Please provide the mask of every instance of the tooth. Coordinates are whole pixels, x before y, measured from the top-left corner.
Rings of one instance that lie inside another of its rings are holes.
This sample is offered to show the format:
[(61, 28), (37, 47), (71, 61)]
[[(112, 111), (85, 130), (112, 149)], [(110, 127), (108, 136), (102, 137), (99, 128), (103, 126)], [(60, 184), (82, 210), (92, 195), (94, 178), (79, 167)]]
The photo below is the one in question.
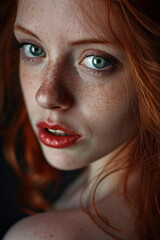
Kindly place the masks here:
[(50, 131), (50, 132), (60, 134), (64, 134), (64, 132), (60, 130), (47, 129)]
[(65, 131), (57, 130), (49, 129), (47, 130), (57, 136), (69, 136), (71, 135), (64, 132)]
[(60, 130), (56, 130), (56, 133), (59, 134), (64, 134), (65, 132)]
[(48, 129), (49, 132), (56, 133), (56, 130)]

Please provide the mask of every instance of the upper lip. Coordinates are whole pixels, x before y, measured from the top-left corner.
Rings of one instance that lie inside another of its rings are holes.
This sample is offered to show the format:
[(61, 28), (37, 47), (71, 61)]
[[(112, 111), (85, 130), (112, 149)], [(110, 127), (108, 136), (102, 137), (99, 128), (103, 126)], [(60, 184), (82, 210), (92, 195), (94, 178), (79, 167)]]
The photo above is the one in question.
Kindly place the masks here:
[(50, 123), (46, 121), (42, 121), (38, 123), (37, 126), (38, 128), (45, 129), (60, 130), (71, 135), (82, 136), (78, 134), (72, 131), (71, 131), (65, 127), (61, 124), (54, 122)]

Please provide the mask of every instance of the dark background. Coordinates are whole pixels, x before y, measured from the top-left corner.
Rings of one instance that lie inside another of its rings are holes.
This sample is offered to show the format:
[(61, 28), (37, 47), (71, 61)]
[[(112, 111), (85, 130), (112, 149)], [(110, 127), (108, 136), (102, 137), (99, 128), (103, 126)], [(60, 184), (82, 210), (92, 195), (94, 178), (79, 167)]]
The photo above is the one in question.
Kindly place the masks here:
[[(0, 239), (3, 239), (2, 238), (9, 228), (18, 221), (25, 217), (29, 216), (28, 215), (22, 212), (18, 206), (16, 202), (16, 199), (18, 191), (20, 185), (20, 181), (13, 170), (4, 159), (2, 151), (2, 139), (0, 139), (0, 192)], [(57, 193), (55, 197), (56, 201), (63, 193), (66, 188), (83, 170), (84, 169), (80, 170), (70, 171), (61, 171), (62, 173), (62, 182), (58, 192)]]
[(13, 224), (27, 215), (23, 213), (22, 212), (18, 207), (16, 203), (16, 194), (18, 190), (19, 185), (19, 181), (13, 170), (11, 168), (6, 162), (2, 154), (2, 139), (0, 142), (0, 191), (0, 239), (2, 239), (2, 237), (5, 233)]

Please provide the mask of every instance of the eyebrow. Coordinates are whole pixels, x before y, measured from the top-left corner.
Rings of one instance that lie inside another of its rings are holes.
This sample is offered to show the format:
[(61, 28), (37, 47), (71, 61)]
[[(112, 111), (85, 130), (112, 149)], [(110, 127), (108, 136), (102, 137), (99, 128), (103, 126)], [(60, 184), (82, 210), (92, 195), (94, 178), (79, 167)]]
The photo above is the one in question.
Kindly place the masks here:
[(69, 42), (68, 45), (71, 46), (82, 45), (89, 44), (93, 43), (91, 44), (101, 44), (99, 43), (104, 44), (110, 43), (107, 41), (103, 41), (99, 39), (83, 39), (85, 40), (81, 40), (73, 42)]
[(16, 24), (14, 27), (14, 30), (20, 31), (24, 33), (32, 36), (38, 39), (39, 40), (41, 39), (33, 32), (25, 28), (21, 25), (20, 24)]
[[(103, 41), (99, 39), (82, 39), (84, 40), (73, 41), (69, 42), (68, 45), (69, 46), (83, 45), (88, 44), (111, 44), (111, 42), (107, 41), (108, 40)], [(16, 24), (14, 27), (14, 30), (20, 31), (24, 33), (32, 36), (36, 38), (40, 41), (41, 41), (39, 37), (33, 32), (31, 30), (27, 29), (21, 25), (20, 24)]]

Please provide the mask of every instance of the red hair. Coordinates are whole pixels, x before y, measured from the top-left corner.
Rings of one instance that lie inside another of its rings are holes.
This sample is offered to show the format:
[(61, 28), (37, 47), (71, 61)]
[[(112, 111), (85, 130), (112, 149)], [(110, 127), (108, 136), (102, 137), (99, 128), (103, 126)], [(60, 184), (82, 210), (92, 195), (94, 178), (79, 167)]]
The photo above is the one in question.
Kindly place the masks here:
[(17, 43), (14, 37), (13, 30), (13, 26), (16, 15), (17, 1), (13, 0), (9, 0), (4, 2), (1, 7), (2, 17), (3, 20), (0, 31), (1, 36), (0, 43), (2, 47), (0, 50), (0, 107), (1, 114), (0, 125), (0, 133), (4, 140), (4, 154), (7, 161), (14, 169), (23, 182), (19, 193), (21, 201), (19, 201), (19, 204), (24, 211), (30, 214), (38, 211), (47, 209), (52, 204), (44, 198), (44, 193), (50, 184), (54, 182), (57, 185), (56, 190), (60, 183), (60, 172), (56, 169), (52, 168), (45, 160), (37, 140), (30, 125), (25, 106), (22, 96), (19, 82), (18, 67), (19, 57), (16, 51), (16, 47)]
[[(153, 240), (160, 236), (160, 146), (160, 81), (159, 77), (160, 67), (160, 31), (159, 27), (160, 21), (159, 14), (160, 10), (158, 0), (149, 1), (141, 0), (137, 1), (129, 0), (107, 0), (102, 1), (106, 8), (106, 12), (110, 26), (110, 30), (115, 38), (121, 45), (124, 49), (128, 57), (130, 64), (137, 94), (137, 108), (135, 111), (139, 125), (139, 134), (136, 140), (132, 151), (125, 161), (127, 166), (126, 173), (123, 179), (124, 189), (124, 195), (128, 203), (133, 204), (128, 200), (127, 184), (129, 177), (134, 169), (139, 169), (141, 176), (136, 202), (134, 206), (136, 210), (135, 231), (138, 240), (148, 239)], [(0, 90), (1, 132), (5, 139), (4, 146), (6, 158), (20, 176), (25, 187), (22, 195), (24, 199), (28, 200), (27, 205), (37, 210), (46, 209), (50, 204), (43, 198), (43, 192), (53, 180), (59, 180), (59, 172), (47, 164), (42, 154), (38, 143), (33, 133), (27, 116), (18, 81), (18, 60), (16, 55), (13, 50), (14, 40), (13, 34), (7, 34), (13, 32), (13, 25), (16, 7), (15, 1), (6, 1), (3, 17), (5, 25), (0, 26), (2, 36), (0, 40), (2, 46), (6, 46), (0, 50), (0, 69), (1, 73), (0, 80)], [(103, 216), (101, 216), (94, 204), (96, 213), (98, 217), (97, 223), (102, 229), (108, 233), (107, 226), (109, 225)], [(23, 157), (18, 156), (17, 151), (19, 147), (23, 148)], [(7, 9), (12, 17), (8, 19), (5, 14)], [(124, 167), (124, 162), (119, 161), (119, 169)], [(93, 219), (95, 221), (94, 215), (90, 212), (88, 212)], [(93, 193), (93, 204), (95, 203)], [(94, 193), (98, 187), (96, 185)], [(118, 169), (112, 169), (113, 172)], [(26, 188), (28, 189), (26, 194)]]
[[(112, 164), (113, 167), (110, 173), (120, 170), (122, 167), (127, 168), (126, 173), (123, 179), (124, 191), (124, 196), (132, 208), (133, 209), (128, 197), (127, 183), (132, 172), (137, 168), (140, 172), (141, 180), (135, 205), (136, 213), (135, 230), (137, 239), (155, 239), (160, 236), (160, 230), (159, 226), (160, 220), (160, 139), (160, 57), (160, 30), (159, 28), (160, 20), (159, 16), (160, 8), (158, 1), (147, 1), (141, 0), (137, 1), (127, 0), (115, 0), (111, 1), (103, 1), (107, 14), (111, 32), (117, 42), (124, 48), (129, 60), (136, 89), (137, 95), (137, 109), (135, 109), (139, 126), (139, 133), (136, 139), (129, 156), (123, 161), (116, 162), (114, 166), (114, 158)], [(110, 226), (107, 220), (101, 215), (96, 207), (95, 198), (96, 189), (105, 176), (109, 176), (108, 170), (105, 175), (105, 169), (102, 171), (103, 177), (98, 182), (93, 193), (92, 199), (95, 211), (99, 218), (96, 222), (94, 213), (89, 213), (94, 221), (106, 232), (110, 234), (106, 226)]]

